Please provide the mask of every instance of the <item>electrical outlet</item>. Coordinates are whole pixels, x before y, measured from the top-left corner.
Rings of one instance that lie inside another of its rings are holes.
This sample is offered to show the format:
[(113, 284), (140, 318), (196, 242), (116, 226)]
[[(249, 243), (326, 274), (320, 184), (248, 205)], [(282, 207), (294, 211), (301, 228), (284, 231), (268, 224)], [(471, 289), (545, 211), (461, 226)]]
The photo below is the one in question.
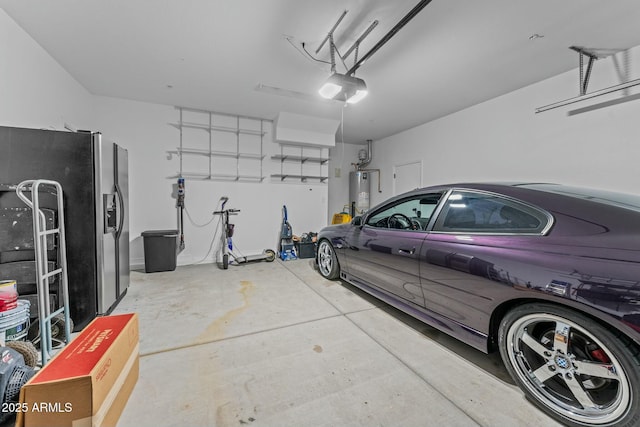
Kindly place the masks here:
[(335, 172), (334, 174), (336, 178), (339, 178), (341, 175), (341, 168), (335, 168)]

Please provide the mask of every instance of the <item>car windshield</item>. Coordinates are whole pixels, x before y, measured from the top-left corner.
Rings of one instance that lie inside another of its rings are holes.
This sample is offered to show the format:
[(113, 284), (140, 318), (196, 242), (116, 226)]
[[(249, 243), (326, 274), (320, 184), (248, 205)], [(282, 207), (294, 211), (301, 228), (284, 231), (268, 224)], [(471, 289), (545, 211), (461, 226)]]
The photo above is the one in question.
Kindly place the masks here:
[(585, 199), (604, 204), (612, 205), (637, 211), (640, 211), (640, 196), (603, 190), (588, 189), (584, 188), (552, 184), (520, 184), (519, 187), (527, 188), (560, 194)]

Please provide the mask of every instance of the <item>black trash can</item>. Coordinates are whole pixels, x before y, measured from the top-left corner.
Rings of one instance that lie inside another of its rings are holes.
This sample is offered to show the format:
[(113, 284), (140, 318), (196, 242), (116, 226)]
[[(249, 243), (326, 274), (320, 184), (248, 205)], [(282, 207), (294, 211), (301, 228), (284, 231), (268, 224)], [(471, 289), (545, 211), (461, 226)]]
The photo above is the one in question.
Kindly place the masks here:
[(316, 254), (316, 243), (312, 242), (295, 242), (295, 245), (297, 253), (297, 257), (300, 259), (311, 258), (315, 258)]
[(167, 271), (171, 271), (175, 270), (177, 261), (177, 250), (178, 230), (149, 230), (142, 233), (144, 244), (145, 273)]

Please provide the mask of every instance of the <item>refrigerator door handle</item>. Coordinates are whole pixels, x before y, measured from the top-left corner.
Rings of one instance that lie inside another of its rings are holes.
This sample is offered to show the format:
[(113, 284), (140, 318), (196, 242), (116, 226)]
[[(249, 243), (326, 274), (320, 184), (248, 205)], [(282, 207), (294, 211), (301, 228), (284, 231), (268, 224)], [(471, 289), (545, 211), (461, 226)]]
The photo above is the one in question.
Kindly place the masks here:
[(117, 203), (114, 193), (102, 194), (103, 203), (102, 201), (103, 215), (103, 230), (104, 234), (107, 234), (116, 231), (118, 218), (117, 208), (118, 210)]
[(125, 214), (124, 209), (125, 209), (123, 196), (119, 185), (116, 181), (115, 185), (116, 193), (118, 197), (118, 208), (119, 220), (118, 225), (116, 231), (115, 240), (119, 239), (122, 233), (122, 230), (124, 223)]

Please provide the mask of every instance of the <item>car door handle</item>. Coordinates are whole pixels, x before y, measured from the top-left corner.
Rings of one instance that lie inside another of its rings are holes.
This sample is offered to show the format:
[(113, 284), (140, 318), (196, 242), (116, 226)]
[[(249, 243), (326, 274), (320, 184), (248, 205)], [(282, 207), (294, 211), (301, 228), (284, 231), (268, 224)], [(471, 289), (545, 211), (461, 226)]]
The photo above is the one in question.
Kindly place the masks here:
[(415, 251), (415, 247), (411, 249), (401, 249), (403, 248), (398, 249), (399, 254), (406, 255), (413, 255)]

